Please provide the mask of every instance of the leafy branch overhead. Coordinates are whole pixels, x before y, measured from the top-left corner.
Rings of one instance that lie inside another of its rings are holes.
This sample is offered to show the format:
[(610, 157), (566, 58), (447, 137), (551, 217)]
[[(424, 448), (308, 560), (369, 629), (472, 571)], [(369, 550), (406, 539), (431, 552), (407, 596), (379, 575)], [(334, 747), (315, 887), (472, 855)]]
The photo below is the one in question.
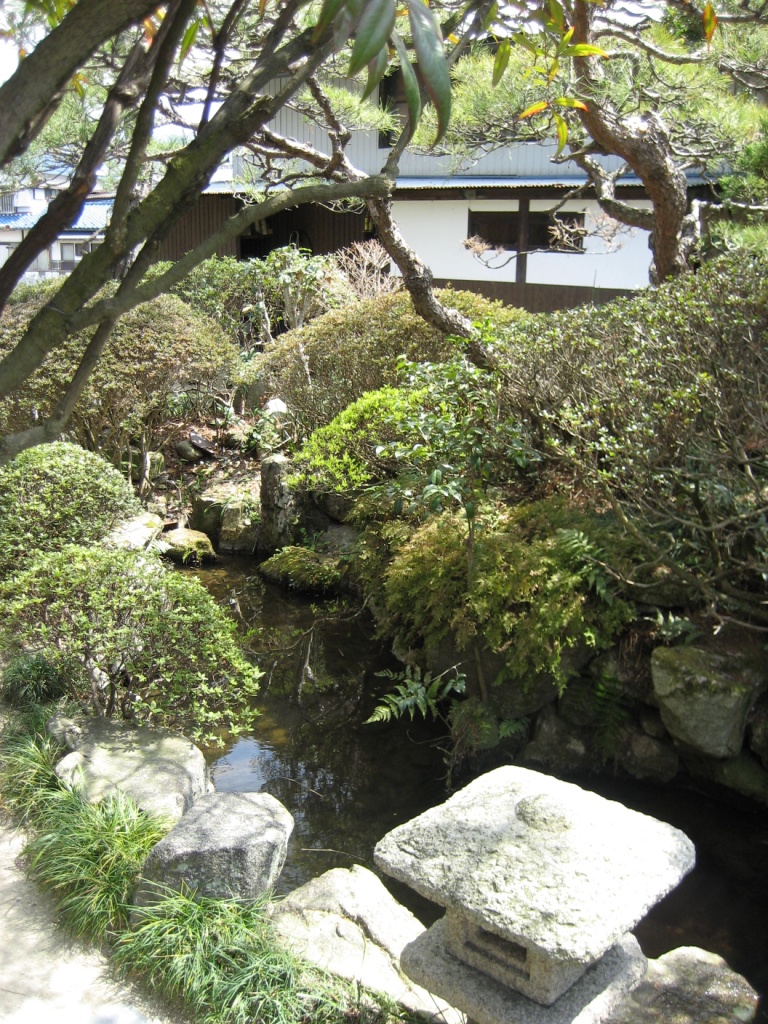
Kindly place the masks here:
[[(440, 23), (433, 10), (420, 0), (408, 0), (402, 5), (393, 0), (325, 0), (315, 30), (315, 38), (333, 24), (338, 45), (342, 45), (349, 37), (354, 37), (347, 75), (352, 78), (367, 67), (366, 97), (374, 92), (389, 68), (389, 46), (397, 52), (403, 74), (409, 118), (406, 134), (409, 138), (415, 130), (422, 110), (421, 82), (437, 113), (437, 143), (447, 130), (451, 112), (451, 82)], [(418, 68), (418, 75), (414, 72), (403, 37), (407, 33), (410, 37)]]

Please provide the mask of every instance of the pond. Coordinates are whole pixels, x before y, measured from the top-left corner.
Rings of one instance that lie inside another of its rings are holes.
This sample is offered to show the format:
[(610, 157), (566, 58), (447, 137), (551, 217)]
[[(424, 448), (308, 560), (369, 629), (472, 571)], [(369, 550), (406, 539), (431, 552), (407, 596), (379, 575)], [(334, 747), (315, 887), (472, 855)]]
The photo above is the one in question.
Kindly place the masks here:
[[(231, 559), (196, 573), (210, 591), (239, 618), (265, 673), (259, 703), (262, 712), (253, 734), (208, 752), (216, 788), (223, 791), (267, 791), (290, 809), (296, 824), (278, 891), (286, 892), (329, 869), (358, 863), (373, 869), (372, 848), (386, 832), (446, 798), (440, 735), (420, 721), (365, 726), (378, 695), (392, 685), (376, 673), (401, 667), (375, 633), (368, 615), (341, 611), (340, 615), (259, 580), (252, 561)], [(697, 868), (634, 930), (646, 954), (653, 957), (678, 946), (695, 945), (720, 954), (760, 992), (768, 994), (768, 815), (765, 810), (690, 788), (649, 786), (607, 774), (572, 781), (681, 828), (697, 845)], [(408, 890), (385, 878), (392, 892), (427, 925), (443, 912)], [(763, 999), (758, 1021), (768, 1024), (768, 1000)]]

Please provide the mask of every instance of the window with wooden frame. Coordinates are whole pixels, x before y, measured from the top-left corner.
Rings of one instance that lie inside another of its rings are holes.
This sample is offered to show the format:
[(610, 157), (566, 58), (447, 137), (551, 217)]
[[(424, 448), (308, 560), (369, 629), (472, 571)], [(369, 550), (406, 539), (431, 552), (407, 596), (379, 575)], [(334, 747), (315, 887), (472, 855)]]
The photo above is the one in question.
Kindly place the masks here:
[(470, 210), (468, 218), (468, 237), (478, 237), (491, 247), (523, 253), (539, 251), (566, 252), (583, 252), (584, 213), (560, 213), (554, 218), (546, 211), (529, 211), (527, 200), (521, 200), (519, 211), (482, 211)]

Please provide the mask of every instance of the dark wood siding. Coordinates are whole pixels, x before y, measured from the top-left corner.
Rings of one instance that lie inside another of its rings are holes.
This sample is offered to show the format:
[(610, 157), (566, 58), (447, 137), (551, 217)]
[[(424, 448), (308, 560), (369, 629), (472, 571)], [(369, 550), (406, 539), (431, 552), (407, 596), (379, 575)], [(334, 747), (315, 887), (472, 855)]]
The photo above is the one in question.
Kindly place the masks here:
[[(222, 225), (223, 221), (237, 212), (240, 206), (239, 202), (233, 195), (203, 195), (195, 205), (176, 224), (160, 248), (158, 260), (177, 260), (214, 233)], [(239, 239), (235, 238), (216, 249), (216, 255), (221, 257), (226, 256), (239, 257)]]
[(271, 250), (291, 244), (308, 249), (315, 255), (323, 255), (337, 250), (368, 237), (366, 230), (366, 218), (364, 214), (352, 212), (335, 212), (320, 206), (304, 205), (273, 216), (267, 222), (270, 235), (250, 234), (242, 237), (240, 254), (244, 258), (252, 257), (263, 258)]
[(522, 284), (502, 282), (454, 281), (436, 280), (435, 285), (439, 287), (450, 287), (479, 293), (489, 298), (498, 300), (508, 305), (519, 306), (531, 312), (551, 312), (556, 310), (572, 308), (589, 303), (601, 305), (617, 297), (634, 294), (629, 290), (584, 287), (565, 285)]

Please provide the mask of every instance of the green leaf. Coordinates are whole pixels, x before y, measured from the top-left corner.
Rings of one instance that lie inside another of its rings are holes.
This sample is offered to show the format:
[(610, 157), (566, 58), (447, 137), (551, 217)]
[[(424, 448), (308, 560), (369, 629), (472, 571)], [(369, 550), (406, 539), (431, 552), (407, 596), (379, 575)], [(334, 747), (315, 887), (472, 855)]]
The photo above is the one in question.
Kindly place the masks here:
[(548, 0), (548, 4), (551, 20), (558, 32), (563, 33), (565, 29), (565, 15), (562, 5), (556, 0)]
[(556, 48), (556, 54), (561, 55), (569, 45), (574, 33), (575, 28), (571, 27), (563, 36)]
[(398, 33), (393, 32), (392, 37), (395, 48), (399, 56), (404, 83), (408, 113), (408, 123), (405, 130), (408, 140), (412, 137), (420, 118), (422, 109), (419, 83), (409, 59), (405, 45)]
[(554, 120), (555, 118), (558, 144), (556, 154), (558, 157), (563, 150), (567, 142), (568, 136), (568, 127), (564, 118), (555, 112), (553, 112)]
[(444, 53), (440, 26), (433, 12), (420, 0), (408, 0), (409, 17), (414, 45), (423, 82), (437, 113), (438, 127), (434, 144), (440, 141), (446, 131), (450, 119), (452, 94), (450, 76)]
[(490, 28), (499, 12), (499, 4), (494, 0), (488, 12), (482, 22), (480, 31), (483, 33), (487, 32)]
[(201, 22), (198, 18), (187, 27), (182, 39), (179, 58), (179, 64), (182, 64), (196, 40), (200, 28)]
[(315, 26), (312, 38), (314, 43), (320, 37), (325, 30), (335, 19), (346, 3), (346, 0), (324, 0), (316, 26)]
[(494, 63), (492, 82), (493, 87), (497, 86), (501, 80), (507, 68), (511, 52), (511, 42), (509, 38), (502, 40), (499, 46)]
[(379, 54), (386, 45), (395, 23), (395, 6), (392, 0), (369, 0), (366, 4), (360, 20), (348, 70), (348, 76), (354, 76)]
[(590, 44), (581, 43), (566, 47), (560, 54), (565, 57), (576, 57), (595, 56), (608, 57), (608, 53), (600, 47)]
[(386, 47), (383, 47), (373, 59), (368, 63), (368, 75), (365, 89), (362, 95), (363, 100), (367, 99), (375, 90), (383, 78), (388, 66), (389, 60), (389, 53)]
[(554, 105), (565, 107), (572, 109), (588, 110), (588, 107), (582, 101), (569, 97), (560, 97), (553, 101)]

